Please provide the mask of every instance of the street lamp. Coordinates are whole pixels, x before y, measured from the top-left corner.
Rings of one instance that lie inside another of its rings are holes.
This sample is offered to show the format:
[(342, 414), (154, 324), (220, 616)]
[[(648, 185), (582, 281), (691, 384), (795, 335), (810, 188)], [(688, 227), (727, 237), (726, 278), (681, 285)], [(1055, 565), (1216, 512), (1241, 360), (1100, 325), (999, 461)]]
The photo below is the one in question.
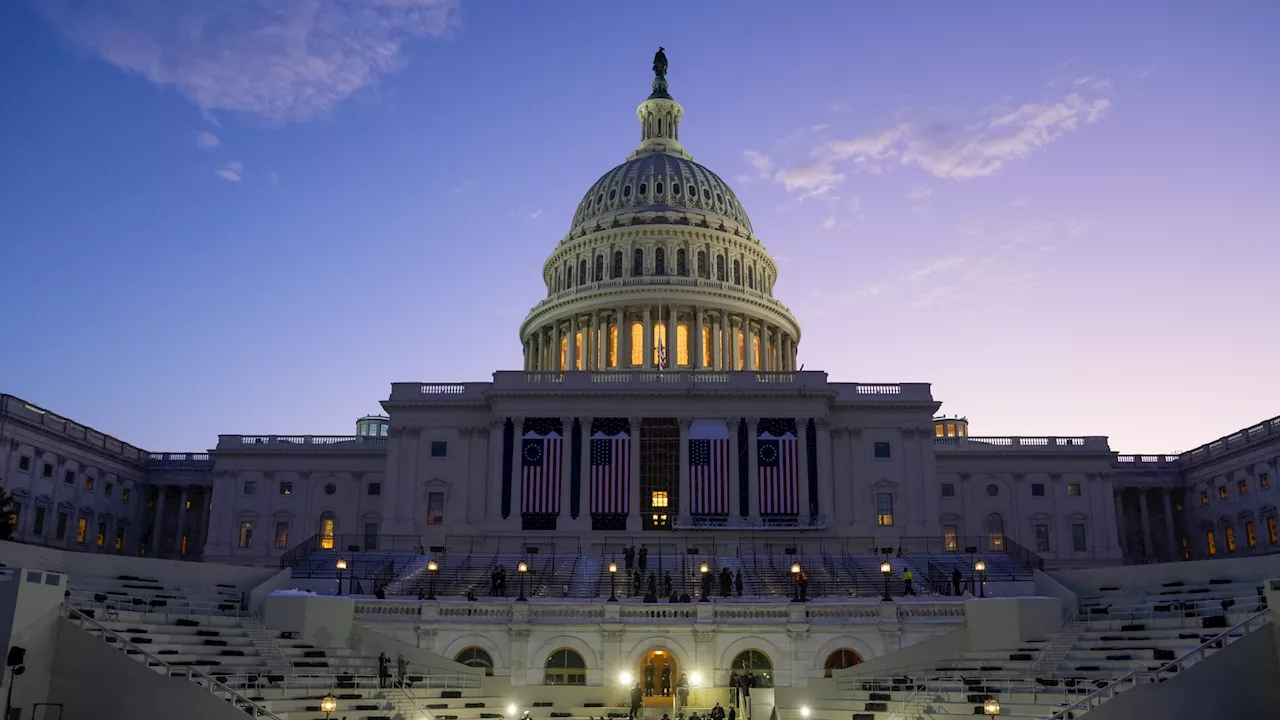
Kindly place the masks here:
[(621, 686), (629, 688), (632, 684), (632, 677), (630, 673), (625, 671), (619, 673), (618, 677), (619, 683)]
[(709, 587), (707, 580), (707, 577), (710, 569), (707, 563), (703, 562), (700, 566), (700, 573), (702, 577), (701, 583), (702, 595), (700, 602), (709, 602), (709, 594), (707, 591)]
[(798, 562), (794, 562), (791, 566), (790, 571), (793, 578), (793, 602), (800, 602), (800, 586), (799, 575), (801, 571), (801, 567)]
[(985, 598), (985, 577), (986, 565), (983, 560), (979, 560), (975, 563), (974, 568), (978, 575), (979, 593), (979, 598)]
[(807, 706), (802, 706), (800, 709), (800, 713), (803, 718), (808, 718), (810, 715), (810, 708)]
[(617, 602), (618, 600), (616, 593), (616, 574), (618, 570), (617, 562), (610, 562), (608, 568), (610, 574), (611, 588), (611, 594), (607, 601), (612, 602)]
[(328, 720), (330, 714), (337, 710), (337, 699), (330, 693), (325, 696), (321, 699), (320, 706), (321, 711), (325, 713), (326, 720)]
[(516, 601), (527, 601), (525, 594), (525, 575), (528, 571), (528, 564), (521, 560), (518, 564), (517, 569), (520, 576), (520, 594)]
[(989, 698), (983, 702), (983, 711), (985, 715), (993, 717), (999, 715), (1000, 711), (1000, 705), (998, 699), (994, 698)]
[(889, 561), (886, 559), (881, 564), (880, 568), (883, 578), (883, 592), (882, 601), (891, 601), (889, 589), (889, 581), (892, 571), (892, 567)]
[(338, 583), (338, 595), (342, 595), (342, 577), (343, 573), (347, 568), (347, 563), (345, 559), (339, 558), (336, 563)]
[(431, 559), (426, 566), (430, 574), (429, 581), (429, 589), (427, 599), (436, 600), (434, 593), (435, 578), (439, 568), (437, 561)]

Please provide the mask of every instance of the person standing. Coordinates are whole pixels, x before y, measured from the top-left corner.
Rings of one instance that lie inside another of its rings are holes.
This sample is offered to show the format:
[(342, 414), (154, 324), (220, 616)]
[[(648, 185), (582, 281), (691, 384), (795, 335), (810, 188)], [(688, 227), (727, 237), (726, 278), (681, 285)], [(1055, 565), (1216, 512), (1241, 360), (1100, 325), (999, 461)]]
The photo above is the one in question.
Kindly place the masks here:
[(913, 588), (913, 574), (910, 568), (904, 569), (902, 577), (904, 585), (904, 595), (910, 595), (915, 596), (916, 594)]
[(646, 697), (652, 697), (654, 693), (655, 670), (652, 661), (649, 661), (646, 665), (644, 673), (645, 693)]
[(678, 702), (681, 707), (684, 707), (688, 705), (688, 698), (689, 694), (688, 683), (689, 682), (686, 674), (682, 672), (677, 681), (677, 696)]
[(954, 567), (951, 575), (952, 595), (957, 597), (961, 595), (961, 590), (962, 574), (958, 566)]
[(665, 663), (661, 671), (661, 692), (663, 697), (671, 697), (671, 666)]
[(627, 720), (636, 720), (639, 715), (639, 711), (642, 704), (642, 691), (640, 683), (638, 681), (635, 686), (631, 689), (630, 696), (630, 712)]
[(639, 551), (638, 558), (638, 566), (641, 573), (647, 569), (647, 561), (648, 551), (646, 546), (642, 545)]
[(379, 667), (379, 686), (383, 689), (387, 688), (389, 684), (390, 672), (389, 667), (390, 661), (388, 656), (384, 652), (379, 655), (378, 661)]
[(405, 685), (405, 679), (407, 674), (408, 664), (403, 655), (399, 654), (397, 661), (397, 680), (399, 687), (403, 688)]
[(635, 550), (633, 546), (629, 545), (624, 548), (624, 562), (625, 570), (629, 573), (633, 569), (635, 558)]
[(738, 568), (735, 573), (734, 580), (734, 585), (737, 597), (742, 598), (744, 585), (741, 568)]

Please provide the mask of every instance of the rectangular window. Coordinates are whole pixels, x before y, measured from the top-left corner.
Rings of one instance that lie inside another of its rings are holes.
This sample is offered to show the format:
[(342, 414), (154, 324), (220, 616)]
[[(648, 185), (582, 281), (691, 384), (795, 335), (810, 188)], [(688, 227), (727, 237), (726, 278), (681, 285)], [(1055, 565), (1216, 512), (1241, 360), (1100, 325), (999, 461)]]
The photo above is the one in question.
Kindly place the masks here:
[(367, 495), (372, 496), (379, 496), (381, 493), (381, 482), (369, 482), (367, 488)]
[(954, 484), (949, 483), (945, 483), (941, 485), (941, 497), (955, 497), (955, 488)]
[(104, 487), (104, 495), (107, 497), (112, 497), (113, 493), (114, 485), (111, 483), (106, 483)]
[(447, 441), (431, 441), (431, 457), (447, 457)]
[(57, 514), (56, 529), (55, 535), (57, 540), (64, 540), (66, 536), (69, 517), (66, 512), (60, 512)]
[(944, 535), (944, 549), (949, 552), (956, 552), (958, 549), (958, 542), (957, 527), (954, 525), (943, 525)]
[(75, 483), (75, 471), (65, 471), (64, 476), (64, 484), (71, 485)]
[(96, 542), (97, 547), (101, 548), (105, 547), (105, 541), (107, 529), (107, 524), (104, 522), (99, 522), (97, 527)]
[(1238, 490), (1241, 495), (1247, 494), (1249, 490), (1247, 480), (1240, 480), (1238, 483)]
[(1072, 534), (1073, 550), (1077, 552), (1083, 552), (1087, 550), (1087, 541), (1086, 526), (1083, 524), (1073, 524), (1071, 527)]
[(46, 507), (38, 506), (35, 509), (35, 513), (33, 525), (33, 532), (37, 535), (43, 535), (47, 511)]
[(887, 459), (891, 458), (891, 446), (889, 442), (875, 442), (873, 448), (873, 456), (877, 459)]
[(76, 541), (79, 544), (83, 544), (86, 542), (87, 534), (87, 518), (79, 518), (77, 522)]
[(1207, 491), (1201, 491), (1200, 496), (1200, 503), (1203, 505), (1207, 505), (1209, 502), (1209, 495)]
[(1250, 520), (1245, 522), (1246, 542), (1248, 547), (1253, 548), (1257, 546), (1257, 541), (1254, 523)]
[(243, 482), (243, 494), (247, 495), (251, 495), (256, 494), (256, 481), (248, 480)]
[(1045, 497), (1045, 485), (1042, 483), (1033, 483), (1031, 486), (1031, 495), (1034, 497)]
[(1216, 538), (1213, 529), (1206, 530), (1206, 541), (1207, 553), (1210, 557), (1216, 555)]
[(378, 523), (366, 523), (364, 527), (364, 546), (365, 550), (376, 550), (378, 543)]
[(1183, 560), (1190, 559), (1191, 555), (1188, 539), (1180, 534), (1179, 539)]
[(1260, 473), (1258, 477), (1259, 481), (1259, 486), (1264, 489), (1269, 487), (1269, 473)]
[(253, 522), (249, 520), (240, 521), (238, 543), (240, 548), (249, 548), (251, 543), (253, 527)]
[(25, 472), (29, 472), (31, 467), (31, 458), (26, 456), (21, 456), (19, 459), (19, 470)]
[(1218, 487), (1218, 494), (1220, 501), (1226, 501), (1228, 498), (1228, 491), (1226, 485)]
[(130, 488), (124, 488), (121, 494), (121, 498), (122, 502), (129, 502), (130, 498), (131, 492)]
[(288, 549), (289, 521), (277, 521), (275, 526), (274, 547), (278, 549)]
[(444, 515), (444, 492), (429, 492), (428, 497), (427, 520), (428, 525), (439, 525), (443, 523)]
[(292, 482), (281, 482), (279, 486), (279, 495), (292, 495)]
[[(52, 478), (54, 469), (52, 464), (44, 463), (42, 470), (42, 476), (46, 478)], [(72, 475), (73, 480), (75, 475)]]
[(659, 508), (669, 508), (669, 493), (666, 491), (653, 491), (651, 494), (651, 507), (656, 509)]
[(1277, 522), (1277, 518), (1275, 515), (1267, 516), (1266, 522), (1268, 533), (1269, 542), (1272, 544), (1280, 543), (1280, 527)]
[(122, 527), (117, 527), (114, 543), (114, 549), (118, 552), (122, 551), (125, 537), (125, 529)]
[(1234, 532), (1234, 527), (1230, 525), (1224, 528), (1224, 533), (1226, 544), (1226, 548), (1228, 553), (1234, 552), (1236, 550), (1236, 546)]
[(1034, 533), (1037, 552), (1047, 552), (1050, 550), (1049, 535), (1049, 526), (1046, 524), (1038, 524), (1034, 526)]
[(85, 477), (85, 490), (91, 492), (93, 491), (95, 482), (95, 478), (91, 477)]
[(888, 527), (894, 525), (893, 504), (893, 495), (890, 493), (876, 493), (877, 526)]
[(10, 527), (15, 530), (19, 527), (19, 523), (21, 514), (21, 503), (13, 502), (13, 509), (9, 516)]
[(1078, 483), (1067, 483), (1067, 495), (1071, 497), (1077, 497), (1081, 495), (1081, 485)]

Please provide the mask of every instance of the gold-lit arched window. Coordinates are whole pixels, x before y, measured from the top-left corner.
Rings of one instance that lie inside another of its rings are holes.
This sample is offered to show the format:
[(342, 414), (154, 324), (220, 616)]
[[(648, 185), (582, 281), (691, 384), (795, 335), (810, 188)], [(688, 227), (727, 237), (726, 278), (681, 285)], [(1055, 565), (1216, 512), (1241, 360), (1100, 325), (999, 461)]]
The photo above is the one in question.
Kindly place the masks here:
[(731, 674), (735, 676), (743, 676), (749, 674), (754, 678), (754, 687), (773, 687), (773, 669), (771, 661), (767, 655), (758, 650), (753, 649), (741, 652), (734, 659), (731, 665)]
[(824, 663), (824, 677), (831, 678), (833, 670), (840, 670), (857, 665), (863, 662), (862, 657), (856, 652), (850, 649), (845, 648), (841, 648), (829, 654)]
[(634, 321), (631, 327), (631, 363), (633, 367), (639, 367), (643, 364), (644, 358), (644, 330), (643, 323), (639, 321)]
[(753, 348), (752, 352), (753, 358), (753, 368), (757, 369), (761, 369), (761, 353), (760, 340), (758, 336), (753, 336), (752, 340)]
[(581, 370), (585, 369), (586, 365), (583, 352), (584, 348), (584, 341), (583, 331), (580, 330), (575, 333), (575, 360), (573, 369), (577, 370)]
[(568, 337), (561, 337), (560, 340), (559, 361), (555, 369), (560, 370), (566, 369), (567, 357), (567, 345)]
[(661, 346), (666, 349), (669, 358), (670, 356), (670, 349), (666, 342), (667, 328), (666, 323), (662, 322), (654, 323), (653, 332), (654, 338), (652, 351), (653, 355), (653, 362), (656, 367), (659, 362), (658, 351), (658, 347)]
[(319, 545), (321, 549), (334, 549), (335, 535), (336, 525), (334, 515), (330, 512), (324, 512), (321, 517), (318, 530), (319, 540)]
[(709, 324), (704, 324), (702, 328), (702, 363), (703, 367), (711, 367), (712, 352), (711, 343), (711, 328)]
[(677, 325), (677, 364), (680, 366), (690, 366), (689, 337), (689, 327), (687, 323), (682, 322)]
[(614, 324), (609, 327), (608, 346), (608, 367), (614, 368), (618, 367), (618, 326)]
[(544, 684), (551, 685), (585, 685), (586, 679), (586, 673), (585, 662), (580, 654), (573, 649), (563, 648), (552, 652), (548, 657), (545, 664)]

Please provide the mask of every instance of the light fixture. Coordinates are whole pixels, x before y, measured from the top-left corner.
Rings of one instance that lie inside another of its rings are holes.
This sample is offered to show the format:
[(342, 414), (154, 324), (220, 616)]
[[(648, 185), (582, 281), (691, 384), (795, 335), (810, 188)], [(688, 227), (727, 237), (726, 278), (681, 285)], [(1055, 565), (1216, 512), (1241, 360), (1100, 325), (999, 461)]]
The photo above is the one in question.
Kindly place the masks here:
[(523, 573), (528, 571), (528, 566), (526, 562), (520, 561), (517, 568), (519, 572)]
[(507, 712), (508, 716), (513, 717), (517, 714), (518, 708), (515, 703), (509, 703), (507, 706)]
[(979, 559), (975, 564), (975, 570), (980, 573), (985, 572), (986, 568), (985, 562)]
[(608, 569), (610, 573), (616, 573), (618, 569), (617, 562), (610, 562)]
[(790, 572), (794, 575), (798, 575), (801, 570), (801, 565), (797, 562), (791, 564)]
[(800, 709), (800, 713), (803, 718), (808, 718), (810, 715), (810, 708), (807, 706), (802, 706)]
[(696, 687), (700, 686), (702, 683), (702, 676), (700, 672), (695, 671), (690, 674), (689, 678), (691, 686)]
[(709, 572), (709, 567), (707, 563), (703, 562), (700, 567), (700, 573), (705, 574)]
[(321, 711), (325, 713), (326, 718), (337, 709), (337, 699), (330, 693), (325, 696), (321, 699), (320, 706)]
[(429, 591), (426, 599), (436, 600), (434, 592), (435, 579), (439, 566), (436, 560), (432, 559), (427, 563), (427, 568), (430, 573), (429, 580)]
[(427, 567), (428, 571), (433, 572), (438, 572), (438, 563), (434, 560), (428, 561)]
[(347, 568), (347, 563), (345, 559), (339, 558), (336, 563), (337, 570), (341, 571), (345, 571)]
[(528, 601), (525, 595), (525, 576), (528, 571), (528, 564), (524, 561), (520, 561), (517, 566), (517, 568), (520, 578), (520, 592), (517, 601), (522, 602)]
[(621, 672), (618, 676), (619, 684), (623, 686), (627, 686), (629, 687), (632, 683), (632, 677), (630, 673), (626, 672)]
[(993, 717), (1000, 714), (1000, 705), (998, 699), (992, 697), (985, 700), (983, 707), (983, 711), (985, 715)]
[(892, 572), (892, 568), (890, 562), (886, 560), (882, 562), (880, 567), (880, 571), (886, 575)]
[(660, 657), (664, 655), (664, 651), (660, 650), (653, 651), (655, 656)]

